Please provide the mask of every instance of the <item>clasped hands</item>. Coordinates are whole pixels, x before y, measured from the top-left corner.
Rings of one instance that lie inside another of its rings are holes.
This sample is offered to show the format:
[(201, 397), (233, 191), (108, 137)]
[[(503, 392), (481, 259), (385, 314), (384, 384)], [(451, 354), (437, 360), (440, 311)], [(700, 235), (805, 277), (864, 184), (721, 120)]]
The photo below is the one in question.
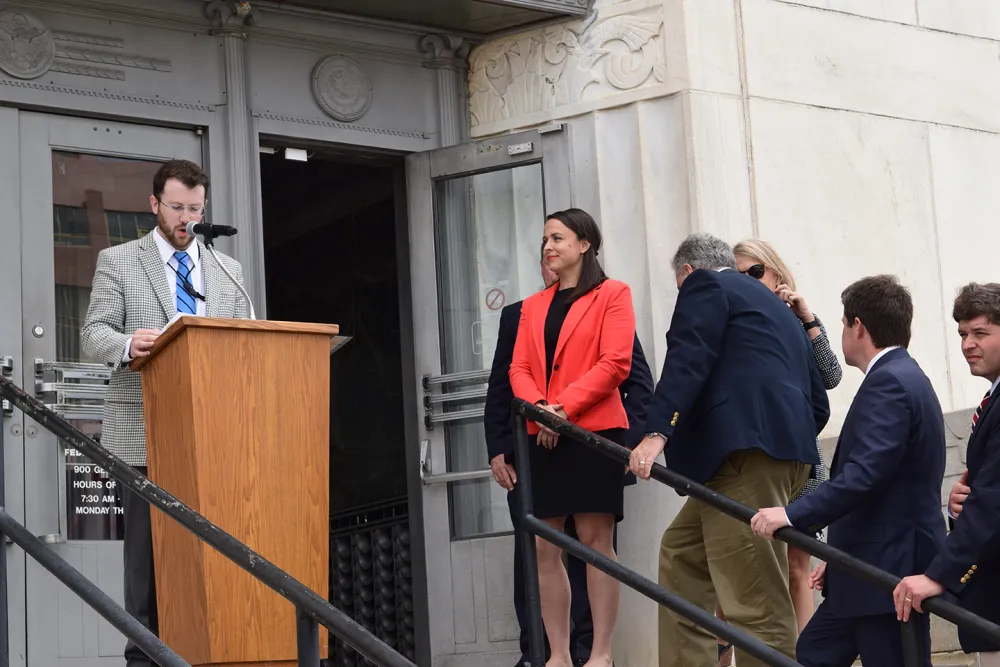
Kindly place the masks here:
[[(557, 446), (558, 434), (541, 423), (536, 422), (540, 429), (537, 440), (538, 445), (542, 446), (550, 450)], [(564, 420), (568, 420), (568, 416), (564, 409), (562, 404), (541, 404), (535, 404), (540, 408), (549, 412)]]

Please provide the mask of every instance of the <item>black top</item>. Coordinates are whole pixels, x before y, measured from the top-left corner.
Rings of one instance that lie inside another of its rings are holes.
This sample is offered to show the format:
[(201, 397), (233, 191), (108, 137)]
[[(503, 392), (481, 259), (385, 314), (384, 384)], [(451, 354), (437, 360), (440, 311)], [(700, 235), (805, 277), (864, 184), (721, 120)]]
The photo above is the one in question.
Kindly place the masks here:
[(546, 317), (544, 331), (544, 337), (546, 356), (546, 387), (551, 376), (555, 353), (561, 329), (569, 309), (568, 298), (572, 289), (564, 289), (556, 291)]

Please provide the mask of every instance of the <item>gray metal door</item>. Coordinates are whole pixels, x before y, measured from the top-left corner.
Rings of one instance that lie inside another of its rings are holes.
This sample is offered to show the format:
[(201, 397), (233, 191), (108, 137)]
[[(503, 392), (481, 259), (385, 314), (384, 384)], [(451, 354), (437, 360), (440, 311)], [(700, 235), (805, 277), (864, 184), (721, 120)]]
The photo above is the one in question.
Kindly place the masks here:
[(482, 424), (483, 406), (502, 308), (541, 289), (540, 246), (545, 213), (569, 207), (571, 201), (567, 130), (560, 125), (413, 155), (407, 160), (411, 289), (420, 420), (419, 437), (420, 479), (410, 483), (420, 485), (430, 647), (434, 667), (466, 665), (488, 667), (512, 664), (518, 650), (518, 628), (512, 604), (513, 546), (506, 494), (491, 478)]
[[(174, 157), (202, 162), (201, 138), (195, 132), (4, 109), (0, 115), (0, 135), (10, 149), (0, 188), (0, 205), (7, 214), (1, 221), (6, 259), (11, 245), (19, 250), (16, 272), (2, 268), (4, 324), (0, 324), (0, 356), (11, 355), (12, 376), (22, 385), (90, 435), (100, 437), (100, 412), (107, 375), (107, 368), (81, 356), (79, 332), (87, 308), (97, 255), (103, 248), (132, 240), (151, 230), (157, 222), (149, 206), (153, 175), (161, 162)], [(123, 600), (121, 491), (107, 474), (18, 412), (4, 418), (7, 501), (15, 516), (121, 604)], [(32, 667), (116, 667), (123, 664), (124, 638), (47, 572), (17, 550), (8, 546), (11, 664)]]

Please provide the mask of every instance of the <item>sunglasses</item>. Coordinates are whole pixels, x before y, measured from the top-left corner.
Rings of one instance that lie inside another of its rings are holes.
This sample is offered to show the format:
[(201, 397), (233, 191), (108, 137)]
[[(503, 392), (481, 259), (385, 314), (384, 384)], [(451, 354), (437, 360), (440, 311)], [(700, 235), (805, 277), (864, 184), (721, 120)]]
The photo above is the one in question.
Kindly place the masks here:
[(750, 276), (755, 279), (760, 280), (764, 276), (766, 268), (763, 264), (756, 264), (751, 266), (744, 271), (739, 272)]

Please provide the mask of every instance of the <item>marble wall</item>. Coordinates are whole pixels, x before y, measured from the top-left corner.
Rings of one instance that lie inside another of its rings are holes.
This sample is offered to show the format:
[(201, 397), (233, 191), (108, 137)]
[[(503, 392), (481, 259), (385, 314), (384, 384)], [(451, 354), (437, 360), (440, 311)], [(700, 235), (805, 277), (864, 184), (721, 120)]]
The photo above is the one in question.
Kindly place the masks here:
[[(633, 285), (640, 337), (658, 373), (676, 292), (669, 260), (679, 241), (692, 230), (709, 231), (734, 242), (755, 235), (773, 242), (792, 267), (809, 304), (828, 324), (839, 354), (840, 290), (858, 278), (878, 273), (896, 273), (914, 294), (915, 320), (911, 351), (931, 378), (956, 437), (949, 450), (949, 476), (961, 472), (962, 421), (986, 389), (984, 381), (969, 377), (950, 312), (956, 290), (967, 281), (1000, 281), (1000, 269), (991, 255), (1000, 244), (1000, 190), (992, 184), (1000, 166), (1000, 3), (988, 0), (600, 0), (591, 19), (512, 36), (480, 46), (471, 55), (472, 135), (480, 137), (555, 121), (567, 122), (572, 134), (577, 203), (595, 213), (606, 232), (605, 266), (610, 274)], [(627, 517), (619, 532), (622, 561), (655, 579), (659, 535), (680, 505), (676, 495), (642, 483), (627, 493)], [(655, 663), (655, 610), (653, 604), (626, 591), (616, 643), (617, 664), (643, 665)], [(832, 445), (863, 375), (858, 370), (846, 369), (842, 385), (831, 394), (834, 415), (824, 435)], [(612, 76), (623, 63), (634, 76), (628, 79)]]

